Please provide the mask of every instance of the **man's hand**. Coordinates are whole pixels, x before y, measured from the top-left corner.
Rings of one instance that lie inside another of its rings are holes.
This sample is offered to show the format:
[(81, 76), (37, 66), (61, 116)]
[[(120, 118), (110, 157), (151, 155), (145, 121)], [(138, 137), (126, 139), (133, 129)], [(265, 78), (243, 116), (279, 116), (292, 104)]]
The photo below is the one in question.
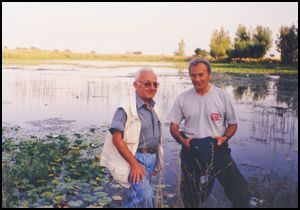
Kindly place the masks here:
[(184, 139), (183, 145), (188, 151), (190, 148), (190, 141), (193, 139), (191, 137), (189, 138)]
[(219, 146), (228, 141), (228, 139), (232, 137), (235, 133), (237, 129), (237, 124), (229, 124), (225, 131), (224, 135), (222, 136), (212, 136), (212, 138), (217, 139), (217, 145)]
[(141, 180), (144, 180), (146, 174), (144, 169), (141, 165), (136, 159), (134, 155), (132, 153), (128, 148), (126, 144), (122, 138), (122, 134), (120, 131), (116, 130), (113, 135), (113, 144), (115, 145), (119, 152), (122, 156), (128, 163), (130, 166), (130, 182), (133, 183), (137, 183)]
[(220, 146), (221, 145), (229, 139), (225, 136), (212, 136), (213, 139), (217, 139), (217, 145)]
[(183, 145), (183, 147), (187, 149), (188, 151), (190, 148), (190, 141), (192, 140), (191, 136), (190, 138), (184, 138), (180, 133), (179, 129), (179, 125), (176, 124), (171, 122), (170, 125), (170, 132), (174, 139), (179, 143)]
[(137, 184), (141, 181), (140, 180), (144, 181), (146, 174), (144, 168), (137, 162), (131, 165), (130, 166), (131, 169), (130, 174), (130, 182), (136, 184)]

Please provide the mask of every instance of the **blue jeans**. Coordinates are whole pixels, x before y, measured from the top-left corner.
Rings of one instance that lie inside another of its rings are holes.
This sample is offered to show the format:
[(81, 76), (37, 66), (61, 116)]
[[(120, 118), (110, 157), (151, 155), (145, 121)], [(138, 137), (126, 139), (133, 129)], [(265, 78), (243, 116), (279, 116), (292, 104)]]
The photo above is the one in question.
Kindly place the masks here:
[(157, 160), (157, 154), (143, 153), (136, 153), (135, 157), (136, 157), (137, 161), (144, 167), (146, 174), (144, 181), (140, 180), (140, 182), (136, 184), (132, 183), (131, 184), (130, 191), (130, 195), (128, 200), (125, 204), (125, 208), (153, 208), (154, 194), (151, 187), (150, 183), (152, 175), (153, 172), (156, 166)]

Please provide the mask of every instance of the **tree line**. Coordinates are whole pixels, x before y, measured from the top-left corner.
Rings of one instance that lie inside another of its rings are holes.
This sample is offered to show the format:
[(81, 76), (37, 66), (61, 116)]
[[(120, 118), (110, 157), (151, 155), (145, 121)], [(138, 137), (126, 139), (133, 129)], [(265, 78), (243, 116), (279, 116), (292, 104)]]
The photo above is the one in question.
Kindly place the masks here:
[[(200, 48), (195, 49), (195, 56), (206, 57), (210, 56), (216, 59), (220, 59), (226, 58), (230, 60), (241, 60), (246, 58), (259, 60), (263, 59), (272, 46), (272, 31), (267, 27), (259, 25), (252, 29), (248, 29), (243, 25), (239, 25), (235, 33), (235, 37), (232, 43), (231, 39), (228, 32), (223, 27), (219, 30), (213, 31), (210, 42), (210, 52)], [(298, 29), (295, 25), (289, 26), (291, 27), (285, 26), (281, 27), (277, 36), (277, 40), (275, 42), (277, 50), (281, 55), (281, 61), (285, 64), (293, 64), (298, 63)], [(178, 50), (174, 52), (175, 55), (180, 56), (184, 56), (184, 48), (185, 44), (183, 40), (181, 40), (178, 46)], [(272, 57), (273, 55), (269, 55)]]

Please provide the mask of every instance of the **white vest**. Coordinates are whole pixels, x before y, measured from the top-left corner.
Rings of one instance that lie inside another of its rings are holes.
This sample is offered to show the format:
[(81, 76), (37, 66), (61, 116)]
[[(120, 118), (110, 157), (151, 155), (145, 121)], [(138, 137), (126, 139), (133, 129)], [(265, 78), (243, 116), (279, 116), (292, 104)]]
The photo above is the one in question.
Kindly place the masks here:
[[(128, 178), (130, 171), (130, 167), (126, 160), (123, 158), (113, 143), (112, 136), (110, 132), (108, 132), (105, 141), (104, 145), (100, 159), (100, 165), (108, 168), (111, 174), (116, 181), (121, 185), (129, 189), (130, 185)], [(123, 140), (124, 140), (129, 150), (130, 150), (134, 156), (138, 148), (141, 126), (141, 121), (138, 116), (137, 112), (136, 103), (136, 97), (131, 96), (129, 101), (130, 102), (119, 107), (123, 108), (127, 115), (127, 119), (124, 130), (124, 136)], [(163, 159), (162, 138), (161, 134), (160, 142), (158, 146), (157, 165), (155, 170), (160, 171), (163, 166)], [(159, 120), (158, 111), (157, 105), (153, 108)], [(160, 131), (162, 135), (162, 130), (160, 127)]]

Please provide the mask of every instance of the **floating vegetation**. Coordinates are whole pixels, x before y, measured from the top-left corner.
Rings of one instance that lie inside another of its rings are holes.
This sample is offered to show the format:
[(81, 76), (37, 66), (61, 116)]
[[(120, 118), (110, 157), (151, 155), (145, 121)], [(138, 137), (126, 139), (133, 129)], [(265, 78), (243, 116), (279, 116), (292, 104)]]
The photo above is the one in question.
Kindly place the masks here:
[[(99, 143), (100, 139), (93, 140), (97, 136), (91, 136), (87, 139), (88, 133), (84, 133), (76, 136), (74, 141), (74, 133), (71, 139), (72, 134), (66, 135), (48, 134), (41, 138), (34, 136), (34, 138), (25, 138), (21, 141), (11, 138), (6, 138), (3, 132), (10, 132), (16, 130), (13, 128), (3, 127), (2, 133), (2, 207), (24, 207), (28, 208), (45, 207), (55, 207), (59, 208), (68, 207), (85, 207), (92, 206), (103, 207), (111, 202), (110, 193), (103, 191), (108, 189), (110, 177), (104, 168), (99, 166), (99, 161), (94, 159), (94, 155), (98, 153)], [(95, 135), (100, 132), (95, 127), (92, 133)]]

